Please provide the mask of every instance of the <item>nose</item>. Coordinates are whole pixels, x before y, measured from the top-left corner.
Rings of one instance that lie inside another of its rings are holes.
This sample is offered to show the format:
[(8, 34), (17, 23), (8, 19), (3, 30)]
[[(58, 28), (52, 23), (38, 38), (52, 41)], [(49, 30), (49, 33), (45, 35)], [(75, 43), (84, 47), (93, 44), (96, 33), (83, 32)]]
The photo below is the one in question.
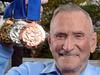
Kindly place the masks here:
[(74, 40), (70, 37), (66, 38), (66, 39), (63, 44), (63, 49), (67, 51), (70, 51), (74, 49)]

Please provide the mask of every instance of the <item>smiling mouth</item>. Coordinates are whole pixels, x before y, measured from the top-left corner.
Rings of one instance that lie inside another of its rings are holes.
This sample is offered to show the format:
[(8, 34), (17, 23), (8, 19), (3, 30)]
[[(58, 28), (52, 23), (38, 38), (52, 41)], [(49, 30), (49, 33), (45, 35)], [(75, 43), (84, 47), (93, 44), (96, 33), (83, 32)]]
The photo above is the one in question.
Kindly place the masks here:
[(61, 50), (58, 54), (60, 55), (58, 56), (79, 56), (79, 54), (78, 53), (74, 53), (62, 51)]
[(78, 56), (78, 54), (63, 54), (59, 53), (59, 56)]

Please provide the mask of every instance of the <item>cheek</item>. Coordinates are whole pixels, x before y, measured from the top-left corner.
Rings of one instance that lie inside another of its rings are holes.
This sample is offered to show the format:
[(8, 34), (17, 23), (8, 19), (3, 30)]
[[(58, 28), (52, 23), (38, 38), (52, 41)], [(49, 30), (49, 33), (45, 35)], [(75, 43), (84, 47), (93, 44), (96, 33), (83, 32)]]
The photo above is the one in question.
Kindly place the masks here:
[(54, 39), (51, 39), (51, 45), (50, 45), (52, 49), (53, 50), (57, 50), (61, 49), (62, 43), (61, 41), (58, 41)]
[(58, 54), (57, 52), (62, 49), (62, 43), (58, 41), (54, 40), (51, 40), (50, 49), (52, 53), (52, 54), (54, 57), (59, 55)]
[(80, 57), (82, 60), (83, 61), (87, 60), (89, 57), (91, 49), (90, 44), (90, 43), (87, 39), (79, 43), (79, 45), (78, 45), (80, 49)]
[(79, 43), (80, 48), (82, 48), (82, 51), (88, 53), (86, 52), (90, 52), (91, 47), (90, 49), (90, 43), (88, 39), (85, 40), (83, 40), (83, 41)]

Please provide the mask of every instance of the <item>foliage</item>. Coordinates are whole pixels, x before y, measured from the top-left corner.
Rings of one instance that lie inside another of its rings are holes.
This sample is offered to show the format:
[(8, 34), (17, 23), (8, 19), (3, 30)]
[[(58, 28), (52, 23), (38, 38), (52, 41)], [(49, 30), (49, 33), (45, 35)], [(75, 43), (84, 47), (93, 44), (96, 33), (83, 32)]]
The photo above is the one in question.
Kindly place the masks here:
[(92, 18), (94, 26), (99, 19), (100, 21), (100, 6), (94, 5), (85, 5), (87, 6), (83, 6), (83, 9), (87, 11), (90, 15)]

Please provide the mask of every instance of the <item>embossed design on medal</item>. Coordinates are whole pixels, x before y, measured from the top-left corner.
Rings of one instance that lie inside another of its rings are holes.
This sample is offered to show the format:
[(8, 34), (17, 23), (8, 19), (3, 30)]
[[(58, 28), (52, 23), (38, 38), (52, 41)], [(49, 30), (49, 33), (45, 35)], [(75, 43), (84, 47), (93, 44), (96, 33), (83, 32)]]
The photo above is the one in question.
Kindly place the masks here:
[(23, 26), (27, 25), (27, 22), (21, 20), (17, 20), (17, 22), (16, 20), (13, 26), (12, 26), (8, 29), (9, 37), (12, 41), (13, 43), (17, 45), (21, 45), (21, 43), (19, 39), (20, 30), (21, 30)]
[(32, 48), (39, 45), (39, 44), (45, 40), (46, 35), (44, 30), (41, 25), (40, 25), (36, 23), (32, 24), (34, 23), (32, 23), (28, 25), (24, 27), (23, 27), (20, 33), (20, 39), (24, 46), (28, 48)]
[(5, 21), (3, 25), (0, 30), (0, 36), (1, 42), (5, 43), (6, 44), (12, 43), (12, 42), (8, 35), (8, 29), (14, 24), (14, 20), (12, 19), (9, 19), (5, 20)]

